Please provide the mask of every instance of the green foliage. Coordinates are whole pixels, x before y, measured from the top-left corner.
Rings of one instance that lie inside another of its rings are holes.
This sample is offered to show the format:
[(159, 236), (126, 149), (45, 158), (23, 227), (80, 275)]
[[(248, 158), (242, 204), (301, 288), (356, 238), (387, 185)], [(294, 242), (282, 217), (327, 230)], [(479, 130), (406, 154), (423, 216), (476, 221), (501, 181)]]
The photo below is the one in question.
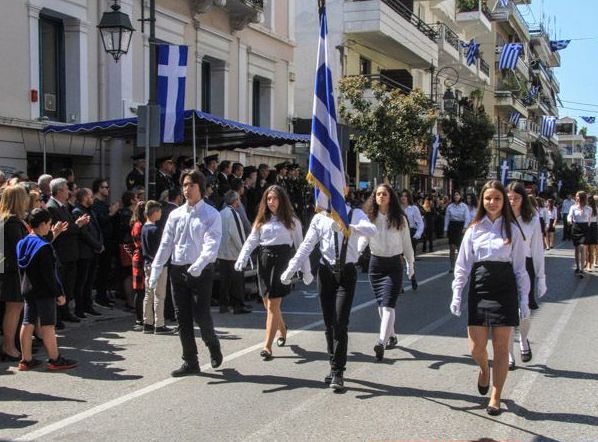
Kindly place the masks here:
[(457, 8), (458, 12), (464, 12), (477, 11), (479, 5), (478, 0), (458, 0), (457, 3)]
[(495, 132), (494, 126), (485, 113), (480, 112), (475, 114), (466, 114), (459, 120), (452, 116), (441, 121), (441, 126), (445, 139), (441, 146), (441, 153), (447, 162), (445, 173), (446, 177), (454, 180), (455, 188), (463, 188), (469, 185), (473, 185), (476, 180), (483, 180), (487, 179), (491, 154), (489, 144)]
[(554, 157), (554, 174), (555, 182), (562, 181), (562, 186), (559, 195), (560, 198), (565, 198), (569, 194), (574, 194), (580, 190), (588, 190), (589, 186), (584, 177), (583, 170), (576, 166), (570, 167), (563, 161), (562, 156), (559, 151)]
[[(417, 170), (418, 160), (425, 158), (430, 138), (430, 132), (435, 120), (433, 106), (421, 90), (414, 90), (408, 95), (397, 89), (389, 90), (383, 85), (370, 80), (363, 76), (351, 76), (340, 80), (339, 89), (341, 96), (340, 114), (347, 124), (356, 130), (354, 137), (356, 151), (363, 153), (371, 160), (380, 163), (385, 177), (393, 178), (400, 174), (409, 174)], [(373, 91), (373, 99), (369, 94)]]

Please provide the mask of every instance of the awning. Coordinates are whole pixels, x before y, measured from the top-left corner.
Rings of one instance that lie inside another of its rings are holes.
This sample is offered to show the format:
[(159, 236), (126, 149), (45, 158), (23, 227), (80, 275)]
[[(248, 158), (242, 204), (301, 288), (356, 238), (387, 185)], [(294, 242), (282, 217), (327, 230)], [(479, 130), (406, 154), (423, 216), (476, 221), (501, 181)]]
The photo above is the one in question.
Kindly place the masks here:
[[(277, 146), (298, 143), (309, 143), (310, 139), (309, 135), (298, 134), (258, 127), (230, 120), (197, 110), (186, 110), (185, 115), (185, 142), (180, 144), (191, 144), (193, 139), (192, 119), (195, 114), (195, 133), (198, 144), (211, 150), (229, 150), (237, 148), (247, 148)], [(43, 133), (65, 133), (106, 137), (125, 138), (136, 138), (138, 117), (68, 125), (48, 125), (43, 129)]]

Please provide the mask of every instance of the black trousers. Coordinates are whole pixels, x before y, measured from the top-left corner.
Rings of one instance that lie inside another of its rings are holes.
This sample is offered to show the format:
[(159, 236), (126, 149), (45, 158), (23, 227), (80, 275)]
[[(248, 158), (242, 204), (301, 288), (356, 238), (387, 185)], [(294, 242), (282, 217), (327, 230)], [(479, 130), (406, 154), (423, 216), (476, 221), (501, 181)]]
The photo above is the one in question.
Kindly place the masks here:
[(80, 259), (77, 264), (77, 273), (75, 289), (75, 308), (77, 312), (84, 312), (92, 307), (92, 289), (96, 271), (97, 259), (98, 258), (94, 257), (90, 259)]
[(209, 264), (204, 269), (199, 277), (193, 277), (187, 272), (188, 266), (170, 265), (172, 290), (176, 314), (179, 326), (179, 336), (183, 351), (182, 359), (195, 365), (198, 361), (194, 329), (194, 319), (200, 328), (202, 341), (209, 347), (218, 344), (218, 339), (215, 333), (210, 308), (210, 302), (213, 283), (214, 271), (213, 264)]
[(97, 272), (98, 277), (96, 281), (96, 299), (99, 301), (104, 301), (108, 300), (107, 292), (110, 286), (113, 274), (112, 269), (112, 263), (114, 255), (114, 248), (111, 243), (106, 243), (104, 251), (98, 255), (97, 260), (98, 265)]
[(331, 269), (327, 266), (320, 264), (318, 274), (320, 284), (320, 299), (326, 331), (325, 333), (331, 369), (337, 372), (341, 372), (345, 370), (347, 359), (348, 331), (349, 319), (353, 302), (357, 277), (357, 272), (354, 264), (347, 264), (341, 274), (340, 285), (337, 281)]
[(66, 313), (69, 311), (68, 303), (75, 298), (75, 291), (77, 275), (77, 261), (73, 261), (75, 262), (61, 263), (58, 264), (58, 271), (61, 283), (64, 289), (64, 294), (66, 298), (66, 302), (65, 305), (59, 307), (59, 319), (61, 314)]
[(244, 305), (244, 279), (243, 272), (239, 272), (234, 270), (235, 261), (218, 259), (218, 263), (220, 276), (219, 287), (219, 302), (221, 306), (230, 306), (237, 308)]
[(571, 224), (568, 222), (567, 217), (568, 214), (563, 214), (562, 218), (563, 222), (563, 241), (570, 240), (571, 238)]

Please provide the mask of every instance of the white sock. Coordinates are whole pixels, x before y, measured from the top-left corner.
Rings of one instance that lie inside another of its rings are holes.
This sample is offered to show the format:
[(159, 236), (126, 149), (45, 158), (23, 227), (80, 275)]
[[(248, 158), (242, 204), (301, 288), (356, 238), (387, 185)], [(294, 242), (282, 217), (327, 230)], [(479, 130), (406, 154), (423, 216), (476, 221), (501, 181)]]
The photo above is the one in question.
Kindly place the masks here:
[(519, 328), (520, 332), (520, 345), (521, 351), (529, 351), (528, 339), (530, 328), (531, 323), (530, 318), (520, 319), (520, 324)]
[(379, 343), (386, 343), (391, 335), (391, 333), (394, 334), (395, 311), (394, 308), (388, 307), (383, 307), (382, 310), (381, 327), (380, 325)]

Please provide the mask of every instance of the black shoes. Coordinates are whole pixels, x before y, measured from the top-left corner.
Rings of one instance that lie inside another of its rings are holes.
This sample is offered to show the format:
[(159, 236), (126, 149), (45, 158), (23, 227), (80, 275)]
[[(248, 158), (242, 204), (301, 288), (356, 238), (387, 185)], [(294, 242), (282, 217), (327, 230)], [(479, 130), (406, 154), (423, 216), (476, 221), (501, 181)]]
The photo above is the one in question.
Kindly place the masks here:
[(329, 387), (336, 391), (339, 391), (344, 389), (344, 383), (343, 376), (342, 372), (333, 372), (332, 375), (331, 381), (329, 385)]
[[(479, 376), (478, 379), (478, 383), (477, 385), (479, 393), (484, 396), (485, 395), (488, 393), (490, 385), (489, 382), (487, 386), (482, 386), (479, 381)], [(480, 370), (480, 376), (482, 372)]]
[(160, 326), (158, 327), (154, 327), (154, 334), (159, 335), (169, 335), (174, 334), (176, 330), (172, 328), (165, 326)]
[(99, 305), (106, 308), (112, 309), (114, 305), (114, 303), (113, 302), (109, 300), (104, 298), (100, 298), (96, 297), (95, 302)]
[(487, 414), (491, 416), (497, 416), (501, 414), (501, 410), (502, 409), (491, 406), (488, 406), (486, 409)]
[(384, 354), (384, 346), (382, 343), (378, 342), (374, 347), (375, 356), (377, 361), (380, 362), (383, 360)]
[(78, 318), (82, 319), (86, 319), (87, 317), (84, 311), (75, 311), (75, 316)]
[(416, 279), (414, 275), (411, 279), (411, 282), (412, 290), (417, 290), (418, 286), (417, 280)]
[(514, 371), (516, 367), (515, 366), (515, 362), (513, 361), (509, 361), (509, 363), (508, 370), (510, 371)]
[(93, 316), (101, 316), (103, 315), (92, 307), (90, 307), (84, 311), (85, 313), (85, 314)]
[(253, 311), (246, 306), (240, 306), (242, 307), (238, 307), (234, 308), (233, 313), (233, 314), (237, 315), (238, 314), (245, 314), (250, 313)]
[(222, 364), (223, 360), (223, 356), (221, 350), (220, 344), (217, 340), (215, 343), (209, 346), (208, 346), (210, 354), (210, 359), (212, 368), (217, 368)]
[(70, 312), (71, 311), (66, 311), (60, 315), (62, 316), (61, 317), (62, 321), (68, 322), (79, 323), (81, 322), (81, 320)]
[(199, 375), (201, 372), (198, 362), (192, 363), (185, 361), (180, 368), (175, 370), (171, 372), (171, 377), (179, 377), (195, 375)]
[(270, 351), (263, 349), (260, 353), (260, 357), (262, 357), (264, 361), (268, 361), (272, 359), (272, 354)]
[(334, 375), (334, 373), (331, 368), (331, 370), (328, 375), (325, 376), (324, 381), (325, 383), (329, 385), (331, 382)]
[(532, 352), (531, 347), (529, 343), (527, 340), (528, 350), (522, 350), (521, 353), (521, 361), (525, 363), (530, 362), (532, 359)]
[(277, 346), (279, 347), (283, 347), (286, 343), (286, 336), (288, 333), (288, 327), (286, 327), (285, 334), (285, 336), (280, 336), (277, 340)]
[(64, 370), (73, 368), (77, 366), (77, 361), (73, 360), (67, 359), (60, 355), (55, 359), (48, 359), (48, 364), (47, 366), (48, 370), (53, 371)]
[(386, 344), (385, 348), (387, 349), (391, 349), (397, 346), (398, 343), (398, 339), (395, 334), (395, 336), (391, 336)]
[(148, 324), (144, 324), (143, 327), (143, 333), (146, 334), (154, 334), (155, 329), (154, 326), (155, 325)]
[(41, 366), (43, 361), (33, 358), (32, 359), (28, 361), (24, 360), (21, 360), (18, 365), (18, 370), (21, 371), (28, 371), (36, 368)]

